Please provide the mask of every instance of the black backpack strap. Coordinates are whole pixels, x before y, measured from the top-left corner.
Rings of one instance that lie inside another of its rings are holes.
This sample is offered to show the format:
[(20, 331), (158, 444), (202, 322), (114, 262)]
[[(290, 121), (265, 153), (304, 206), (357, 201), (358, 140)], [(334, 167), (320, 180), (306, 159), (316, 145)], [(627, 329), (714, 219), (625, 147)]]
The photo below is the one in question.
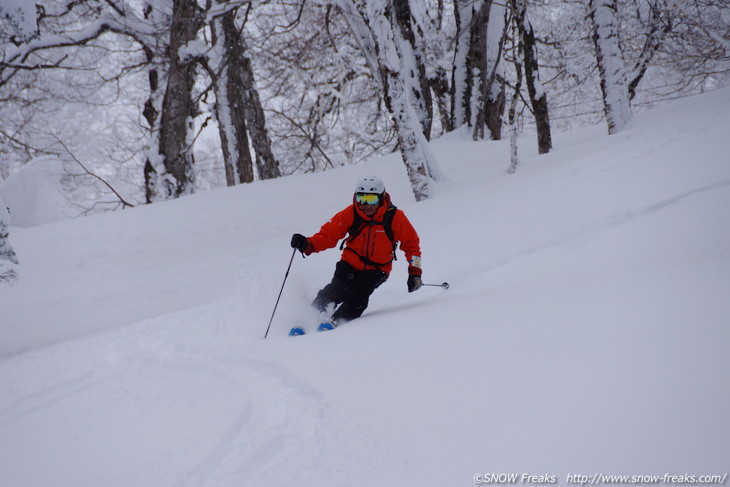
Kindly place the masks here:
[(346, 243), (352, 241), (362, 230), (364, 226), (364, 221), (358, 213), (356, 209), (353, 204), (353, 209), (354, 217), (353, 222), (348, 230), (348, 234), (342, 241), (340, 247), (342, 251)]
[(397, 210), (396, 206), (391, 204), (386, 211), (384, 216), (383, 223), (384, 229), (393, 246), (393, 260), (397, 260), (396, 250), (397, 246), (392, 227), (393, 220)]

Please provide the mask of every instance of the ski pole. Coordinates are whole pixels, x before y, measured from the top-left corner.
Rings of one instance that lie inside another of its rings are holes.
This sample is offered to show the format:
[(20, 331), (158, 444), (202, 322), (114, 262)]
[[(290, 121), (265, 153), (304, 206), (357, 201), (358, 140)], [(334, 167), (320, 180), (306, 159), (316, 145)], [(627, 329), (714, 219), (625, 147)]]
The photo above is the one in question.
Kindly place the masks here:
[(447, 289), (449, 289), (449, 285), (448, 282), (444, 282), (441, 284), (433, 284), (423, 283), (422, 286), (428, 286), (441, 287), (446, 290)]
[(294, 249), (288, 266), (286, 272), (279, 294), (266, 331), (264, 338), (265, 340), (267, 337), (277, 308), (288, 276), (293, 262), (294, 257), (298, 249)]

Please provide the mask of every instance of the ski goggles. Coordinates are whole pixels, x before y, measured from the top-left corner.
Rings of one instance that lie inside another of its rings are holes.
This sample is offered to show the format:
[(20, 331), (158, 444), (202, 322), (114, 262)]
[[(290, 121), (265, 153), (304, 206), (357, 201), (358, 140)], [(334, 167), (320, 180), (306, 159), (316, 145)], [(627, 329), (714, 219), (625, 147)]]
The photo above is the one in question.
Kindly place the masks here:
[(380, 195), (376, 194), (368, 193), (357, 193), (355, 197), (356, 202), (360, 204), (373, 205), (377, 205), (380, 200)]

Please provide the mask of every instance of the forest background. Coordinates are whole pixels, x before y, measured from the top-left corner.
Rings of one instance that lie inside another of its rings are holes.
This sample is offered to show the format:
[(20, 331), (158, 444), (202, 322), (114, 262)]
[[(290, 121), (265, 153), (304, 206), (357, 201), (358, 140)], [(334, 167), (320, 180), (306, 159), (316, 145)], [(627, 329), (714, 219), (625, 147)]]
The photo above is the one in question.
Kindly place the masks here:
[[(551, 150), (551, 132), (605, 120), (611, 134), (629, 124), (633, 113), (660, 102), (725, 86), (730, 79), (730, 9), (727, 0), (371, 0), (231, 1), (201, 0), (86, 0), (29, 2), (24, 0), (0, 0), (0, 184), (34, 161), (52, 169), (72, 216), (159, 201), (217, 187), (352, 164), (400, 149), (416, 200), (428, 198), (431, 183), (440, 179), (439, 165), (426, 142), (456, 129), (475, 140), (513, 138), (520, 132), (534, 131), (541, 154)], [(511, 170), (516, 170), (518, 149), (514, 146)]]

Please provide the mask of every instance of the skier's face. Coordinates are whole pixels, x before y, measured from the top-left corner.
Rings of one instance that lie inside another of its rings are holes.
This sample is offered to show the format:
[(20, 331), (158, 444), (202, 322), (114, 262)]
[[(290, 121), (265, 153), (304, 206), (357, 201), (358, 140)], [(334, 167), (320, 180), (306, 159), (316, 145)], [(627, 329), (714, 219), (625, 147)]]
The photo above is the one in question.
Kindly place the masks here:
[(373, 205), (358, 203), (359, 208), (366, 216), (371, 217), (375, 214), (379, 206), (380, 205)]

